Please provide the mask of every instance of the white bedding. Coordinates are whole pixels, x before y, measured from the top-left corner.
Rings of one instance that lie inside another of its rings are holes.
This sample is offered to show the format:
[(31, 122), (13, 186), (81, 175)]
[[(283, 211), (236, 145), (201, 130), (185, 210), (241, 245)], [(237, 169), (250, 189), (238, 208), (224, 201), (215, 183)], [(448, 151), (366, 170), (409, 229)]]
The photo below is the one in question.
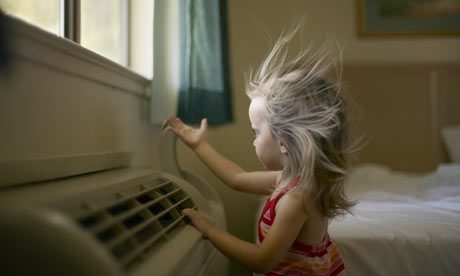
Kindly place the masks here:
[(360, 200), (354, 209), (354, 215), (349, 215), (332, 221), (329, 230), (332, 238), (338, 245), (342, 253), (349, 275), (459, 275), (460, 271), (460, 165), (441, 165), (436, 172), (425, 175), (418, 175), (393, 172), (384, 167), (372, 165), (361, 166), (352, 171), (350, 178), (347, 184), (347, 190), (351, 197)]

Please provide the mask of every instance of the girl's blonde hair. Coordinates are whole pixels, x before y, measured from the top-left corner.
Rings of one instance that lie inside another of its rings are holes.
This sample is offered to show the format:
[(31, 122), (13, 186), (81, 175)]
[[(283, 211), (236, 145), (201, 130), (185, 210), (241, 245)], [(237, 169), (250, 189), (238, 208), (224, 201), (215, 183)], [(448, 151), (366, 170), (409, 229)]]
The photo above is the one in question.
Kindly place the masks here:
[[(321, 213), (330, 218), (350, 211), (354, 203), (346, 198), (344, 191), (344, 182), (349, 163), (351, 141), (346, 113), (346, 108), (342, 88), (340, 84), (340, 54), (335, 59), (327, 49), (327, 42), (317, 49), (308, 48), (292, 59), (287, 58), (287, 45), (299, 28), (299, 27), (280, 37), (265, 60), (254, 74), (251, 72), (246, 88), (246, 92), (251, 99), (255, 97), (264, 97), (266, 105), (266, 119), (271, 129), (272, 134), (287, 150), (288, 161), (282, 171), (282, 183), (292, 183), (297, 177), (299, 182), (297, 187), (313, 197)], [(326, 80), (326, 75), (332, 68), (336, 68), (337, 80), (333, 82)]]

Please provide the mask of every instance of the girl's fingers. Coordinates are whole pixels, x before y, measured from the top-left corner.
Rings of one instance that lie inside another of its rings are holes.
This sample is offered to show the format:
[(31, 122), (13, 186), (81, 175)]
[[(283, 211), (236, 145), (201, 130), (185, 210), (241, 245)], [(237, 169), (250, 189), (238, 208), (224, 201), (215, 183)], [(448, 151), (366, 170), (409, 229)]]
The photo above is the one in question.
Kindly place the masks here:
[(189, 217), (193, 215), (193, 212), (196, 212), (192, 209), (188, 208), (184, 209), (183, 209), (181, 213), (186, 216)]
[(173, 124), (172, 123), (172, 119), (171, 121), (172, 116), (169, 116), (164, 122), (162, 126), (162, 131), (165, 132), (170, 131), (176, 134), (176, 130)]
[(201, 120), (200, 129), (204, 130), (207, 129), (207, 125), (208, 121), (207, 123), (207, 118), (204, 118)]
[(177, 117), (176, 116), (173, 120), (174, 124), (178, 126), (182, 126), (183, 124), (183, 122)]
[[(182, 128), (187, 126), (188, 125), (184, 124), (182, 120), (178, 117), (173, 116), (169, 116), (166, 120), (167, 124), (172, 127), (175, 128)], [(200, 128), (207, 128), (208, 123), (207, 118), (203, 118), (201, 121)]]
[(169, 116), (166, 120), (167, 125), (171, 127), (173, 126), (173, 117), (171, 116)]
[(180, 131), (178, 130), (183, 129), (184, 125), (183, 124), (177, 117), (169, 116), (167, 120), (167, 123), (169, 127), (170, 127), (173, 132), (177, 134), (177, 131)]
[(174, 133), (173, 129), (169, 126), (167, 125), (162, 128), (162, 132), (165, 133), (169, 131)]
[(164, 120), (162, 124), (161, 128), (162, 132), (163, 130), (164, 132), (169, 125), (168, 122), (168, 118)]
[(173, 127), (177, 127), (177, 122), (175, 117), (171, 117), (170, 120), (170, 125)]
[(181, 130), (185, 128), (186, 126), (179, 118), (175, 117), (171, 119), (171, 126), (176, 129)]

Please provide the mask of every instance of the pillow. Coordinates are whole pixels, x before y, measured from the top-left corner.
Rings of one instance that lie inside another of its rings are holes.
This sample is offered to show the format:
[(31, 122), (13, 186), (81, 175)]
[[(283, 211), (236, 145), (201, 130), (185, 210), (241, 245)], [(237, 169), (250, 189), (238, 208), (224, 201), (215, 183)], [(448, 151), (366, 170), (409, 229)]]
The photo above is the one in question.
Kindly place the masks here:
[(451, 126), (443, 127), (442, 130), (442, 136), (447, 149), (448, 154), (451, 161), (455, 163), (460, 163), (460, 125), (455, 125), (457, 126)]

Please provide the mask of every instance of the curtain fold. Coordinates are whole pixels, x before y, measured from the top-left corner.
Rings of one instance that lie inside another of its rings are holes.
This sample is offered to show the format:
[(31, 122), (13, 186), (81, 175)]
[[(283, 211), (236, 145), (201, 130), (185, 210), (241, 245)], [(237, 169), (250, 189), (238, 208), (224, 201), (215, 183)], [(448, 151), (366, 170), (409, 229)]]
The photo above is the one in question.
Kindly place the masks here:
[(226, 0), (181, 0), (181, 40), (180, 85), (178, 115), (184, 122), (194, 124), (200, 122), (202, 118), (208, 118), (209, 125), (217, 125), (232, 122), (231, 86), (230, 86), (227, 29)]

